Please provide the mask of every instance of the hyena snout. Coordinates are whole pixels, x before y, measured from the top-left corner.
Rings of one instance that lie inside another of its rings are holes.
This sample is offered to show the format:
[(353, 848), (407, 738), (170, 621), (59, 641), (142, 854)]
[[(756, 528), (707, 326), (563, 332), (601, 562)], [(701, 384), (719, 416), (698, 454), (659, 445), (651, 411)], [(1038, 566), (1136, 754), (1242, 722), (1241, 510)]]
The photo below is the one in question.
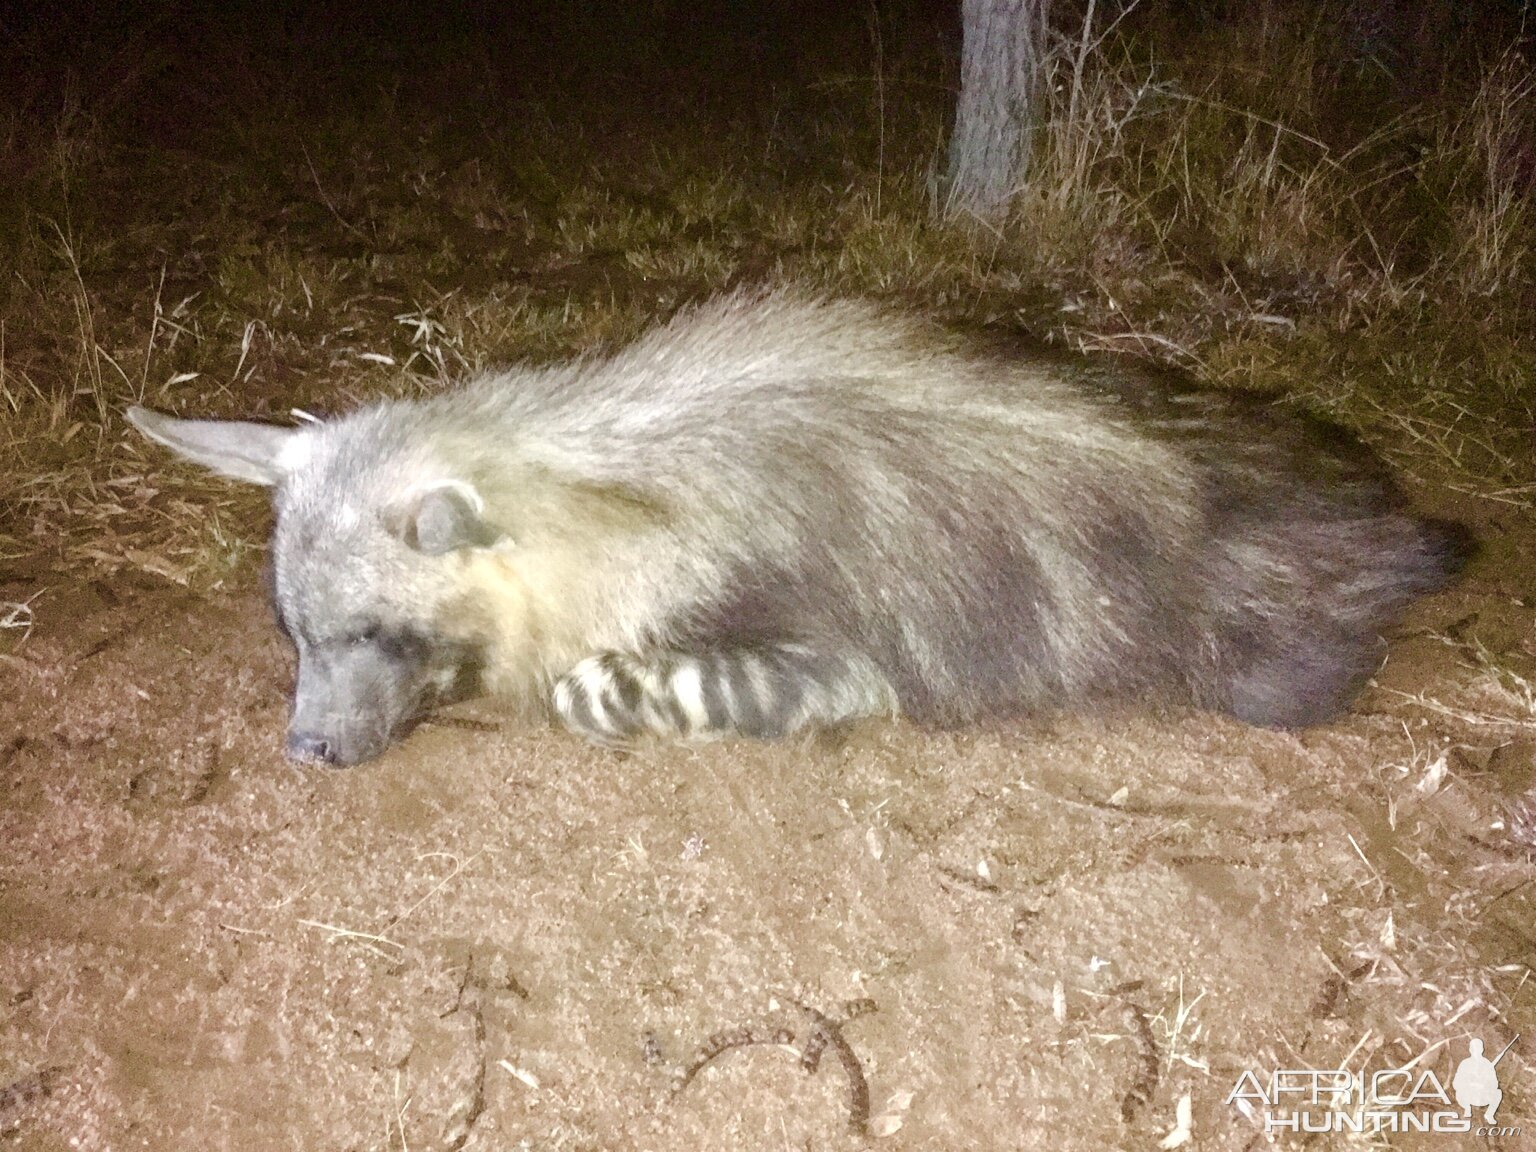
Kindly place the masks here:
[(318, 764), (339, 768), (350, 767), (375, 758), (383, 753), (389, 744), (393, 734), (389, 727), (365, 725), (316, 725), (296, 714), (285, 741), (285, 752), (289, 760), (305, 764)]
[(307, 732), (290, 731), (287, 737), (285, 750), (289, 759), (299, 763), (320, 763), (330, 765), (338, 765), (340, 750), (338, 745), (327, 737)]
[(301, 651), (285, 750), (291, 760), (346, 768), (381, 756), (393, 738), (407, 729), (423, 707), (427, 687), (418, 667), (406, 667), (374, 644), (355, 644)]

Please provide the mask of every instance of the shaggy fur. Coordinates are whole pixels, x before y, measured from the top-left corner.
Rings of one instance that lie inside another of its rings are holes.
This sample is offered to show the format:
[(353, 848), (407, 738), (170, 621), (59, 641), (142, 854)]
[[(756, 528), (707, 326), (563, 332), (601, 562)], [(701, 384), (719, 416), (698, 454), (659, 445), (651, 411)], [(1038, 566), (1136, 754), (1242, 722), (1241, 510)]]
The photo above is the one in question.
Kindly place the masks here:
[(1000, 357), (868, 304), (776, 293), (731, 295), (678, 317), (613, 357), (491, 375), (429, 400), (383, 402), (325, 424), (295, 428), (174, 420), (136, 408), (129, 416), (148, 435), (221, 472), (275, 486), (278, 520), (272, 547), (278, 611), (301, 653), (290, 752), (339, 764), (369, 758), (432, 702), (479, 689), (552, 704), (570, 727), (598, 741), (734, 733), (771, 737), (864, 715), (899, 712), (928, 725), (1129, 698), (1196, 705), (1267, 726), (1311, 725), (1341, 711), (1380, 659), (1379, 635), (1410, 599), (1444, 586), (1465, 560), (1469, 541), (1458, 527), (1412, 517), (1376, 459), (1343, 431), (1247, 397), (1201, 391), (1089, 361)]

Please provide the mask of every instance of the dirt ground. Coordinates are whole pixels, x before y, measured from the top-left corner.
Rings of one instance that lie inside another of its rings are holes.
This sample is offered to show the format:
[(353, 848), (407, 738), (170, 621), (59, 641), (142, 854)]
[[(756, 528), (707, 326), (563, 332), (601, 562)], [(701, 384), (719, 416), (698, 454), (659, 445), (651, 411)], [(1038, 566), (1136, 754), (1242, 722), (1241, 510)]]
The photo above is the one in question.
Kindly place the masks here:
[[(1031, 1148), (1152, 1148), (1178, 1128), (1183, 1097), (1195, 1148), (1266, 1148), (1261, 1115), (1226, 1102), (1244, 1070), (1430, 1068), (1447, 1087), (1471, 1036), (1502, 1049), (1503, 1124), (1527, 1129), (1480, 1145), (1532, 1148), (1536, 1103), (1531, 856), (1503, 826), (1532, 779), (1536, 718), (1518, 692), (1536, 659), (1536, 524), (1491, 504), (1468, 509), (1486, 550), (1461, 587), (1421, 606), (1353, 715), (1325, 728), (1284, 734), (1196, 714), (1090, 716), (939, 734), (880, 723), (833, 742), (662, 748), (628, 755), (594, 749), (549, 726), (509, 722), (482, 701), (433, 720), (378, 762), (348, 771), (293, 767), (280, 757), (291, 659), (270, 620), (252, 563), (230, 587), (199, 595), (128, 570), (75, 585), (13, 572), (0, 600), (31, 600), (32, 630), (9, 638), (0, 678), (0, 1148), (434, 1149)], [(1443, 1148), (1475, 1136), (1396, 1135), (1375, 1146)], [(1343, 1147), (1343, 1136), (1278, 1137), (1278, 1146)]]

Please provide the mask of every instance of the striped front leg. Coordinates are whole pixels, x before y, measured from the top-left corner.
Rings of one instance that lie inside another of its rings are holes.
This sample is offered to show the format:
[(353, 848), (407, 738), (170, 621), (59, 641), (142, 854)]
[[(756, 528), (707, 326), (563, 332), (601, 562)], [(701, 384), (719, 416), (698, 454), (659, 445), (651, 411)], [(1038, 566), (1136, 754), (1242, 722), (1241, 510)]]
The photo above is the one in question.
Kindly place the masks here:
[(827, 657), (797, 644), (696, 654), (662, 652), (638, 655), (607, 651), (582, 661), (553, 686), (553, 704), (568, 729), (597, 743), (622, 746), (646, 735), (702, 739), (737, 735), (766, 740), (777, 739), (811, 726), (828, 726), (865, 716), (896, 713), (895, 694), (883, 676), (862, 657)]

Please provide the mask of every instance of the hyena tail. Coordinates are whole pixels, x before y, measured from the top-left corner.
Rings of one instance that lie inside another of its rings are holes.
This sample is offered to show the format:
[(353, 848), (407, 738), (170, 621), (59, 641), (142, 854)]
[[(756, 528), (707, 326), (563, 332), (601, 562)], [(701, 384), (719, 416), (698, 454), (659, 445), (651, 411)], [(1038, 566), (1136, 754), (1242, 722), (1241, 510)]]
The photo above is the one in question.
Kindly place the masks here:
[(1220, 706), (1245, 722), (1268, 727), (1301, 728), (1338, 716), (1380, 666), (1384, 648), (1380, 633), (1394, 624), (1408, 601), (1445, 588), (1476, 554), (1475, 538), (1460, 524), (1389, 514), (1362, 523), (1339, 522), (1283, 525), (1278, 531), (1285, 537), (1259, 550), (1288, 557), (1285, 564), (1253, 565), (1253, 548), (1228, 549), (1228, 557), (1242, 561), (1236, 570), (1225, 626), (1217, 640), (1222, 686)]
[(1437, 579), (1426, 591), (1437, 591), (1445, 587), (1460, 574), (1477, 555), (1479, 548), (1478, 542), (1469, 529), (1459, 522), (1436, 518), (1426, 518), (1419, 521), (1423, 537), (1423, 548), (1426, 559), (1431, 562)]

